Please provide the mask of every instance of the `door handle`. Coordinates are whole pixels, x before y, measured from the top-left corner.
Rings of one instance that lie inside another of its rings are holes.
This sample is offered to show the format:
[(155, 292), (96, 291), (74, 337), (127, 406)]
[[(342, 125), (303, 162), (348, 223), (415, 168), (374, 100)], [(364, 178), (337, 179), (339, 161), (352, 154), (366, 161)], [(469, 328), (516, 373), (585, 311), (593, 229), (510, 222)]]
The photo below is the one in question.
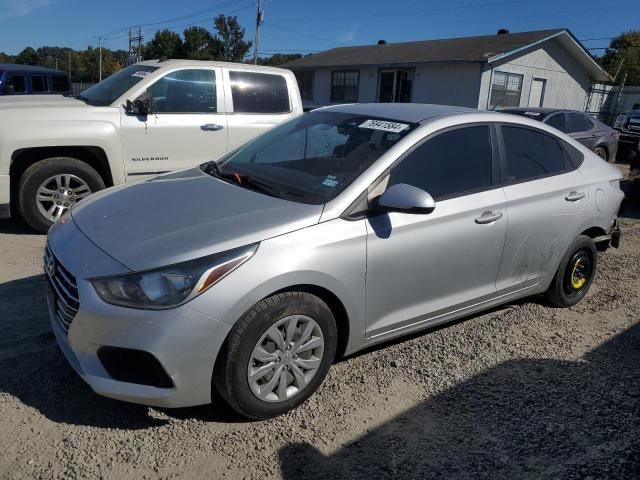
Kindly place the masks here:
[(218, 131), (223, 129), (224, 128), (222, 125), (216, 124), (205, 124), (200, 126), (201, 130), (206, 131)]
[(572, 191), (564, 199), (571, 202), (575, 202), (580, 200), (584, 198), (585, 196), (586, 195), (582, 192)]
[(502, 218), (503, 216), (504, 215), (500, 212), (485, 211), (480, 217), (475, 218), (475, 223), (480, 224), (487, 224), (492, 223)]

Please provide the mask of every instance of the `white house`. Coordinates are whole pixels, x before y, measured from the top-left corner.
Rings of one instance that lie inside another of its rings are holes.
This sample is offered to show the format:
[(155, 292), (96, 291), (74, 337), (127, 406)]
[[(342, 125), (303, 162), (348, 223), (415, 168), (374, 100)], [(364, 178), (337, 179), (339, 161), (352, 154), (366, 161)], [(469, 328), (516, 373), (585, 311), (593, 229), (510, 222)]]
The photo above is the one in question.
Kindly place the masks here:
[(515, 33), (501, 30), (496, 35), (398, 43), (388, 43), (382, 40), (376, 45), (336, 48), (286, 63), (283, 67), (293, 70), (297, 77), (304, 104), (316, 106), (355, 102), (412, 102), (456, 105), (484, 109), (517, 106), (538, 106), (584, 110), (592, 83), (611, 79), (568, 29), (551, 30)]

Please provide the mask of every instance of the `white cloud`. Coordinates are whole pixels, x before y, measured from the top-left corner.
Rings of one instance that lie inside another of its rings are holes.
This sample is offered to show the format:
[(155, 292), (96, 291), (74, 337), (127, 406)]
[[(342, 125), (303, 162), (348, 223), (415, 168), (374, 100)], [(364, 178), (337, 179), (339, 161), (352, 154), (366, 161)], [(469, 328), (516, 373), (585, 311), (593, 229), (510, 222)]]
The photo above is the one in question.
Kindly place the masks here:
[(0, 0), (0, 18), (24, 16), (29, 14), (40, 8), (50, 4), (50, 0)]
[(357, 24), (354, 24), (350, 29), (338, 37), (337, 39), (339, 42), (348, 43), (353, 42), (356, 38), (361, 25)]

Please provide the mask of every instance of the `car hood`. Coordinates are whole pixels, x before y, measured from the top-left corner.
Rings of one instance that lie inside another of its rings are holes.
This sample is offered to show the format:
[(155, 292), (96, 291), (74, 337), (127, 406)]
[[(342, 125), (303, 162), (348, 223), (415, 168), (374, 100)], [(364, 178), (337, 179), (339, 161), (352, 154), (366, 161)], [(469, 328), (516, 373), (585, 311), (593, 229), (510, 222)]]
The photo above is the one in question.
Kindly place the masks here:
[(85, 107), (87, 106), (84, 102), (74, 98), (55, 94), (51, 95), (18, 95), (0, 96), (0, 111), (6, 108), (42, 108), (46, 109), (53, 108)]
[(318, 223), (323, 206), (301, 204), (264, 195), (212, 177), (196, 168), (164, 175), (138, 183), (108, 189), (90, 196), (71, 211), (75, 224), (92, 242), (117, 261), (134, 271), (144, 270), (172, 264), (254, 243)]

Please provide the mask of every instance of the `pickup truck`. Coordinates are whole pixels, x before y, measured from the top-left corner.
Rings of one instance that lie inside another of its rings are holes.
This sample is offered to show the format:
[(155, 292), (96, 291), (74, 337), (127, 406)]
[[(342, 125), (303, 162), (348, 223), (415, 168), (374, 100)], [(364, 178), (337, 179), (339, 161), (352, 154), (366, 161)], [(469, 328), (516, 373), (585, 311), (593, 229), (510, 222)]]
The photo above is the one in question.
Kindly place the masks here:
[(302, 104), (296, 80), (292, 72), (281, 69), (233, 63), (180, 60), (152, 60), (128, 66), (75, 97), (49, 96), (14, 96), (0, 98), (0, 219), (17, 213), (35, 230), (44, 232), (77, 202), (94, 192), (104, 188), (199, 164), (217, 158), (270, 128), (303, 113)]

